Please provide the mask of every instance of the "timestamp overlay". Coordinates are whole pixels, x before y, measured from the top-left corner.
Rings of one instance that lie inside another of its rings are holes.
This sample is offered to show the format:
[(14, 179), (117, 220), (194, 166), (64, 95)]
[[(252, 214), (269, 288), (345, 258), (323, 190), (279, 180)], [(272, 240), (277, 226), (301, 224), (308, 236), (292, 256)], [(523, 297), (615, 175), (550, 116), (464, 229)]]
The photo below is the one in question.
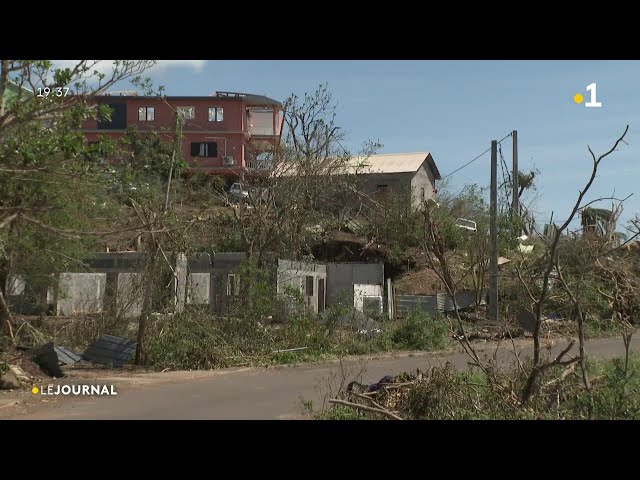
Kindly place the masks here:
[(36, 89), (36, 97), (41, 98), (45, 98), (50, 96), (61, 97), (66, 97), (70, 91), (70, 87), (41, 87)]
[[(590, 95), (590, 100), (584, 104), (585, 107), (590, 108), (599, 108), (603, 106), (602, 102), (597, 100), (597, 85), (595, 82), (586, 86), (586, 90)], [(586, 98), (580, 93), (576, 93), (573, 98), (573, 101), (577, 104), (582, 104)]]

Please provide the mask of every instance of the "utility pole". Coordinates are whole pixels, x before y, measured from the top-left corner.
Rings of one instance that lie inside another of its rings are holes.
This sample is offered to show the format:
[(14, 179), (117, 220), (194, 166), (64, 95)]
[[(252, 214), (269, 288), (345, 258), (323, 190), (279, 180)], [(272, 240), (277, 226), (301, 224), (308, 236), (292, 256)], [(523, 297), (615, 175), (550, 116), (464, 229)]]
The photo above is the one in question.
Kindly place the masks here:
[(497, 140), (491, 140), (491, 173), (490, 196), (490, 280), (489, 303), (489, 317), (495, 321), (498, 321), (498, 273), (497, 250), (497, 157)]
[(515, 129), (512, 133), (513, 150), (512, 157), (512, 183), (513, 187), (512, 194), (512, 219), (514, 222), (519, 220), (520, 213), (519, 204), (519, 200), (518, 193), (519, 195), (518, 174), (518, 141), (517, 132)]

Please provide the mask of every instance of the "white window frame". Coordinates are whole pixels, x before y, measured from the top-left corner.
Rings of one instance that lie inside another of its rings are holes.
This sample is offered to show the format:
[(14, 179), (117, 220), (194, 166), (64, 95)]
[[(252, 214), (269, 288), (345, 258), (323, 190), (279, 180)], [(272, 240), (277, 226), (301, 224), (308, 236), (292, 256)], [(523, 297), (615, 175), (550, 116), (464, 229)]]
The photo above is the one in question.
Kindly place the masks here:
[[(155, 107), (151, 106), (140, 106), (142, 107), (138, 107), (138, 121), (144, 121), (146, 122), (155, 121)], [(141, 117), (142, 109), (144, 109), (144, 117), (143, 119), (139, 118)], [(148, 117), (150, 117), (149, 112), (151, 111), (152, 113), (151, 118)]]
[[(178, 106), (177, 109), (178, 114), (180, 115), (183, 120), (191, 120), (195, 119), (195, 106)], [(184, 113), (188, 111), (192, 112), (190, 116), (184, 115), (186, 114)]]
[[(223, 122), (224, 120), (224, 107), (208, 107), (208, 121), (211, 122)], [(213, 118), (212, 115), (212, 110), (213, 112)]]

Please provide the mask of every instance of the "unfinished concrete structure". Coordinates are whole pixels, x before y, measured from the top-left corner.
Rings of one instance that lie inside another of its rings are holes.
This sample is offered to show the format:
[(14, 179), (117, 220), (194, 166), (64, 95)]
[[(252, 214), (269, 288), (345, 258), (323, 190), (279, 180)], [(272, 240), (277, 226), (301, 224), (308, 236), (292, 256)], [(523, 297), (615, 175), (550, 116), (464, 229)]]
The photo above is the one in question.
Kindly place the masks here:
[[(51, 299), (54, 314), (67, 316), (98, 313), (106, 311), (121, 317), (136, 317), (141, 314), (145, 287), (146, 254), (137, 252), (96, 253), (75, 271), (60, 273), (57, 296)], [(289, 287), (300, 293), (307, 308), (314, 313), (322, 313), (328, 306), (345, 301), (356, 310), (368, 313), (382, 313), (384, 288), (384, 264), (343, 263), (315, 264), (281, 259), (277, 262), (271, 256), (265, 260), (269, 282), (280, 297), (285, 297)], [(156, 282), (157, 286), (169, 284), (170, 291), (161, 301), (154, 301), (153, 310), (178, 313), (188, 306), (203, 306), (218, 314), (226, 314), (241, 306), (244, 281), (241, 266), (248, 256), (240, 251), (231, 253), (203, 254), (189, 259), (183, 254), (168, 255), (174, 260), (171, 266)], [(28, 279), (17, 274), (11, 282), (10, 299), (15, 312), (20, 314), (20, 299), (29, 290)]]
[[(50, 289), (46, 296), (52, 313), (63, 316), (93, 314), (108, 311), (117, 316), (128, 317), (135, 317), (141, 314), (144, 287), (143, 283), (146, 257), (144, 253), (134, 252), (95, 253), (91, 258), (78, 262), (76, 270), (61, 273), (58, 277), (57, 290)], [(184, 308), (187, 289), (188, 262), (185, 255), (179, 253), (174, 256), (174, 262), (170, 269), (170, 303), (163, 307), (178, 314)], [(19, 274), (13, 277), (10, 299), (11, 305), (16, 313), (32, 314), (34, 308), (32, 299), (26, 298), (30, 289), (29, 280)]]
[(205, 305), (210, 306), (212, 303), (212, 278), (213, 266), (210, 254), (203, 254), (196, 258), (189, 259), (188, 264), (188, 278), (186, 296), (186, 305)]
[(302, 295), (305, 306), (313, 313), (321, 313), (325, 310), (326, 296), (327, 269), (326, 265), (285, 260), (278, 260), (277, 285), (277, 291), (278, 295), (286, 295), (289, 287)]
[(56, 307), (56, 314), (65, 316), (100, 313), (103, 309), (107, 279), (106, 273), (61, 273), (59, 280), (59, 286)]
[(327, 306), (341, 302), (345, 302), (359, 311), (382, 312), (383, 305), (384, 279), (384, 264), (380, 263), (373, 264), (365, 263), (327, 263)]

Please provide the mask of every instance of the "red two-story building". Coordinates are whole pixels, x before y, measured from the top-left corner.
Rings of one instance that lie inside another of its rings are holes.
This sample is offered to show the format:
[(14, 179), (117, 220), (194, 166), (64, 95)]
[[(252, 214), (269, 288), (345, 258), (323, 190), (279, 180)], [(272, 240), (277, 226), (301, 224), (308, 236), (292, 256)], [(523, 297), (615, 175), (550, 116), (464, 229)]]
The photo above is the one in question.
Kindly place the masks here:
[(109, 105), (112, 111), (110, 120), (89, 120), (83, 123), (83, 129), (89, 142), (96, 142), (103, 136), (114, 139), (120, 138), (132, 127), (141, 132), (153, 130), (164, 134), (169, 142), (172, 137), (176, 110), (182, 120), (183, 153), (191, 173), (202, 172), (219, 175), (237, 176), (265, 173), (271, 168), (271, 152), (280, 138), (282, 127), (282, 103), (264, 96), (231, 92), (217, 92), (209, 96), (177, 96), (160, 98), (156, 97), (138, 96), (133, 92), (115, 93), (97, 97), (95, 102)]

